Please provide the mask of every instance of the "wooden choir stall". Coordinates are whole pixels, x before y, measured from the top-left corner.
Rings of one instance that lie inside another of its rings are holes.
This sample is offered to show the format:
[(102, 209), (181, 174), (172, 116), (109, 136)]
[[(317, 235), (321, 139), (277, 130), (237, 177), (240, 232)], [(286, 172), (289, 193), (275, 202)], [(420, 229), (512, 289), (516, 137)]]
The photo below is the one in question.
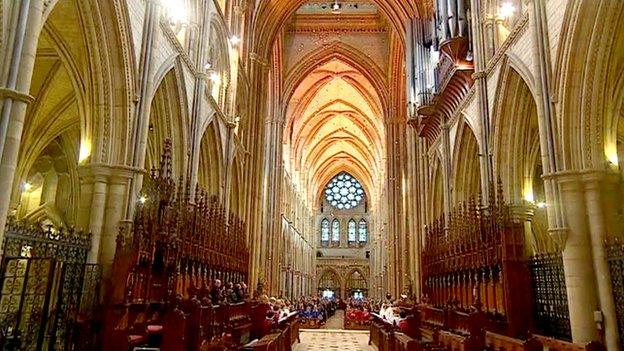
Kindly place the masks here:
[(493, 191), (487, 209), (473, 199), (455, 208), (448, 216), (444, 216), (427, 228), (424, 248), (422, 254), (422, 302), (413, 306), (407, 332), (390, 323), (374, 313), (371, 325), (370, 343), (376, 345), (379, 350), (439, 350), (478, 351), (482, 350), (503, 351), (532, 350), (605, 350), (601, 344), (594, 342), (584, 345), (535, 334), (531, 275), (524, 248), (524, 224), (512, 220), (508, 206), (503, 200), (500, 180), (497, 191)]
[[(154, 347), (166, 351), (237, 350), (250, 340), (253, 315), (259, 307), (246, 298), (236, 302), (215, 301), (216, 280), (247, 286), (249, 255), (246, 240), (244, 222), (231, 213), (227, 213), (219, 201), (197, 187), (191, 200), (191, 190), (181, 181), (173, 181), (171, 165), (171, 144), (166, 140), (159, 168), (145, 178), (141, 199), (132, 222), (123, 225), (117, 238), (115, 257), (110, 275), (111, 283), (107, 293), (102, 344), (104, 350), (131, 350), (137, 346)], [(291, 317), (275, 325), (275, 329), (288, 329), (288, 335), (298, 333)]]

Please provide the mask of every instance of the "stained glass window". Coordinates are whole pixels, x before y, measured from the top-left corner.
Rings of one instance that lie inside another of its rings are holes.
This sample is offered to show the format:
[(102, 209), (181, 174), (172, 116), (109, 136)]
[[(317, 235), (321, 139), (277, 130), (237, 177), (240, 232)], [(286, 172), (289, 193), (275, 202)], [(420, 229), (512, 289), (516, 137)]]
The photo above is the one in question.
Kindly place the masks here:
[(325, 188), (325, 198), (332, 206), (340, 210), (344, 209), (348, 210), (357, 206), (364, 198), (364, 189), (357, 179), (345, 172), (342, 172), (332, 179)]
[(363, 219), (361, 219), (359, 223), (359, 239), (358, 241), (362, 243), (365, 242), (367, 242), (367, 222)]
[(323, 219), (321, 223), (321, 241), (326, 242), (328, 242), (330, 237), (329, 224), (329, 223), (328, 219)]
[(340, 240), (340, 224), (338, 219), (334, 219), (332, 223), (332, 242), (339, 242)]
[(351, 219), (348, 223), (348, 241), (351, 243), (356, 241), (356, 224), (355, 220)]

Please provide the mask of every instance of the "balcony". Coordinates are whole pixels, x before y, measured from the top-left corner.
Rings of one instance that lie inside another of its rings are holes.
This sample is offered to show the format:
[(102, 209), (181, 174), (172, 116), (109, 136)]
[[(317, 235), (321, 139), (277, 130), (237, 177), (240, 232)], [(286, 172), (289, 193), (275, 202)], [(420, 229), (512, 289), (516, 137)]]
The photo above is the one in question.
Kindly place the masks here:
[(440, 43), (440, 60), (434, 70), (435, 84), (435, 93), (426, 92), (421, 98), (421, 103), (416, 110), (415, 116), (410, 120), (410, 124), (416, 128), (420, 136), (425, 138), (432, 143), (439, 135), (444, 121), (450, 119), (455, 113), (461, 102), (469, 92), (474, 82), (472, 75), (474, 71), (473, 60), (467, 58), (469, 51), (469, 37), (455, 37)]

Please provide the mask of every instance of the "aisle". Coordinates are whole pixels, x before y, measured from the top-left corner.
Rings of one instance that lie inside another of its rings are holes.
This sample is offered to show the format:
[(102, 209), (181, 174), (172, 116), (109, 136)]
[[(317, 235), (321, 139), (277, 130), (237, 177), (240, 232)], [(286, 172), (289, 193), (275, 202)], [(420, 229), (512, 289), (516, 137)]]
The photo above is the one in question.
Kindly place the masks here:
[(317, 330), (304, 330), (300, 331), (300, 344), (296, 344), (293, 351), (316, 351), (329, 350), (352, 351), (377, 351), (376, 347), (368, 345), (369, 335), (368, 331), (334, 330), (326, 329), (328, 330), (319, 329)]
[(337, 310), (332, 317), (330, 317), (322, 328), (323, 329), (331, 329), (333, 330), (344, 329), (344, 311), (342, 310)]

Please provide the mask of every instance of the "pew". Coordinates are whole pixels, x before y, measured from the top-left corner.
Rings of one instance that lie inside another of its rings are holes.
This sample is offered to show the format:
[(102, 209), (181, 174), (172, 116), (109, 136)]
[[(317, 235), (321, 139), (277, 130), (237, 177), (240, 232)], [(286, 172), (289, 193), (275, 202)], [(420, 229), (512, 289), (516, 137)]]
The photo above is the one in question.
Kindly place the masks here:
[(539, 351), (543, 350), (556, 351), (604, 351), (605, 347), (601, 343), (594, 341), (584, 345), (575, 344), (570, 342), (564, 341), (549, 337), (538, 335), (532, 335), (526, 340), (517, 339), (487, 331), (485, 333), (485, 349), (489, 351)]
[(241, 350), (250, 351), (283, 351), (283, 337), (281, 332), (276, 332), (264, 336), (263, 338), (250, 343), (244, 346)]
[(603, 351), (607, 349), (601, 343), (594, 341), (584, 345), (575, 344), (570, 342), (560, 340), (550, 337), (543, 336), (539, 335), (534, 335), (531, 337), (542, 345), (544, 349), (548, 349), (550, 351)]
[(394, 337), (395, 338), (393, 351), (420, 351), (421, 349), (419, 341), (411, 338), (405, 334), (400, 332), (395, 332)]
[(367, 343), (370, 345), (374, 345), (378, 347), (380, 340), (380, 331), (382, 327), (383, 327), (381, 323), (382, 317), (376, 313), (372, 313), (372, 320), (370, 326), (369, 342)]
[(528, 340), (523, 340), (517, 339), (487, 331), (485, 333), (485, 344), (486, 350), (491, 351), (537, 351), (542, 350), (542, 346), (535, 338), (531, 338)]

